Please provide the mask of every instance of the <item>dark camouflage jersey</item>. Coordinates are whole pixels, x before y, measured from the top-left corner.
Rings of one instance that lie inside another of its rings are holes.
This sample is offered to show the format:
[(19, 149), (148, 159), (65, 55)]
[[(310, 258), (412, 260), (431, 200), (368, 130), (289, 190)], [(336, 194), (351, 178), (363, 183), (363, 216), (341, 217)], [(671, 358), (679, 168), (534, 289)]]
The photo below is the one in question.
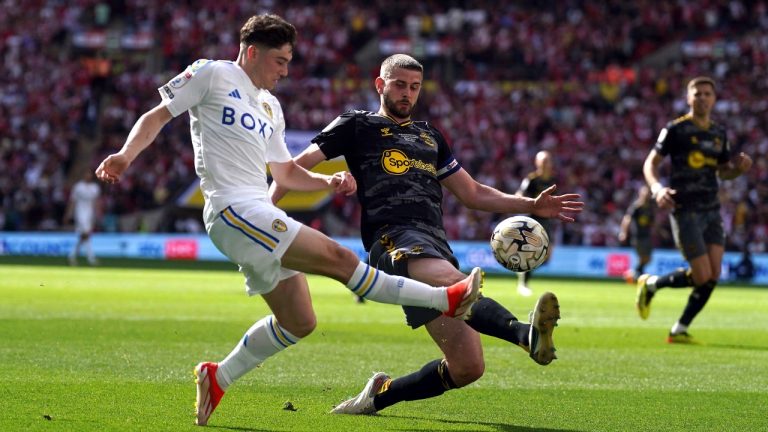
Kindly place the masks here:
[(652, 230), (655, 214), (655, 209), (652, 203), (649, 199), (645, 204), (639, 204), (637, 200), (632, 203), (627, 211), (631, 218), (630, 229), (630, 237), (637, 239), (646, 239), (651, 237)]
[(721, 125), (711, 122), (709, 129), (703, 129), (693, 123), (691, 114), (687, 114), (669, 123), (661, 132), (655, 145), (656, 151), (663, 156), (669, 155), (671, 159), (670, 182), (669, 186), (677, 192), (674, 198), (677, 210), (694, 211), (718, 209), (720, 205), (718, 195), (719, 185), (717, 175), (718, 165), (728, 162), (731, 152), (725, 128)]
[(445, 234), (442, 222), (442, 188), (439, 181), (458, 171), (460, 167), (441, 133), (425, 121), (409, 121), (399, 124), (391, 118), (367, 111), (348, 111), (337, 118), (312, 140), (329, 160), (342, 155), (358, 184), (357, 195), (362, 208), (361, 233), (364, 246), (369, 250), (377, 231), (385, 225), (407, 225), (443, 239)]
[(527, 176), (521, 183), (519, 190), (526, 197), (536, 198), (540, 193), (556, 183), (554, 176), (547, 178), (539, 175), (535, 172), (530, 172)]

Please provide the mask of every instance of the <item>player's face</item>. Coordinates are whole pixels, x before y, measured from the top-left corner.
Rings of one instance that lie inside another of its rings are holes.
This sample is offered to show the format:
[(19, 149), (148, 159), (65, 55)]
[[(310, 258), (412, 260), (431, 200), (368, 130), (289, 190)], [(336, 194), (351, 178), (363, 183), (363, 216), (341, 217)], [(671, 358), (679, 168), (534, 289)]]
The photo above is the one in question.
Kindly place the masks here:
[(381, 90), (382, 102), (386, 113), (391, 116), (399, 120), (405, 120), (409, 119), (416, 103), (420, 92), (422, 80), (422, 73), (419, 71), (399, 68), (394, 70), (388, 79), (383, 80), (384, 84)]
[(708, 116), (714, 106), (716, 99), (714, 89), (710, 84), (702, 83), (693, 87), (688, 90), (687, 101), (695, 116)]
[(272, 91), (276, 86), (278, 81), (282, 78), (287, 76), (288, 72), (288, 64), (292, 58), (292, 49), (290, 44), (286, 44), (278, 49), (273, 48), (260, 50), (254, 46), (250, 47), (255, 50), (256, 67), (252, 79), (257, 87)]
[(550, 175), (552, 171), (553, 165), (551, 157), (548, 153), (540, 153), (536, 155), (535, 165), (536, 163), (537, 168), (541, 173), (546, 175)]

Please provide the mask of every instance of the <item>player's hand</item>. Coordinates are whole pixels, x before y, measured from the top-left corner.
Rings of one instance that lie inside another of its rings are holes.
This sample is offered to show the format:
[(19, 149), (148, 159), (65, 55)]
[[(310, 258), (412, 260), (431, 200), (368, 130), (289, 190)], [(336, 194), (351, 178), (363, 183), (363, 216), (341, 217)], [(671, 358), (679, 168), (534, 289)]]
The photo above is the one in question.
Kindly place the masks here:
[(743, 152), (742, 151), (732, 159), (733, 166), (742, 174), (746, 172), (751, 168), (752, 164), (752, 160), (750, 156)]
[(620, 243), (621, 244), (625, 244), (625, 243), (627, 240), (627, 235), (624, 231), (620, 231), (618, 235), (618, 240)]
[(672, 189), (668, 187), (662, 187), (657, 193), (655, 197), (656, 202), (659, 208), (668, 209), (674, 209), (676, 204), (674, 198), (675, 193), (676, 195), (676, 190)]
[(577, 194), (551, 195), (556, 189), (556, 184), (541, 192), (534, 202), (532, 214), (542, 217), (553, 218), (557, 218), (565, 222), (573, 222), (575, 219), (568, 214), (580, 213), (583, 210), (584, 202), (578, 200), (581, 196)]
[(123, 173), (126, 171), (130, 164), (129, 160), (125, 155), (118, 153), (109, 156), (101, 162), (95, 172), (97, 178), (102, 181), (110, 184), (118, 182)]
[(343, 172), (338, 172), (332, 175), (330, 180), (329, 185), (334, 188), (335, 192), (343, 194), (348, 196), (353, 194), (357, 191), (357, 186), (355, 178), (350, 173), (346, 171), (341, 171)]

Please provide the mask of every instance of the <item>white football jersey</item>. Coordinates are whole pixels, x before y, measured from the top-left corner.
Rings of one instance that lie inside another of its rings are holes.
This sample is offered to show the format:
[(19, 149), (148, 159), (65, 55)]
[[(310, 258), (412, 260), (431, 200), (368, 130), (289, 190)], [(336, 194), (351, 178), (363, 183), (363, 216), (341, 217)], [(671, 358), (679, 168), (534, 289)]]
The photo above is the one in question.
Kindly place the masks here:
[(70, 199), (73, 201), (74, 211), (74, 216), (76, 220), (79, 218), (91, 219), (94, 213), (95, 203), (100, 194), (100, 190), (98, 184), (94, 182), (87, 182), (82, 180), (75, 183), (72, 190)]
[(266, 166), (267, 162), (285, 162), (291, 159), (285, 141), (285, 121), (280, 103), (269, 91), (257, 88), (239, 65), (231, 61), (197, 60), (182, 73), (158, 89), (166, 107), (174, 117), (189, 110), (191, 139), (194, 150), (196, 172), (200, 179), (201, 189), (206, 200), (216, 213), (235, 203), (256, 199), (268, 200), (268, 188)]

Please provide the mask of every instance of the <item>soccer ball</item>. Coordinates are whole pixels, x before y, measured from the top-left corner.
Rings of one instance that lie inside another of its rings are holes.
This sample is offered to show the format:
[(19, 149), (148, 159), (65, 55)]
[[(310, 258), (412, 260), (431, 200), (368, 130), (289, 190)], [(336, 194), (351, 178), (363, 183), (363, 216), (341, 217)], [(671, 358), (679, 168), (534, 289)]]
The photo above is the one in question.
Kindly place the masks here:
[(513, 216), (502, 221), (496, 226), (492, 234), (490, 242), (493, 254), (498, 263), (509, 270), (516, 272), (526, 272), (534, 269), (541, 265), (547, 259), (549, 251), (549, 239), (548, 234), (542, 225), (534, 219), (524, 216)]

